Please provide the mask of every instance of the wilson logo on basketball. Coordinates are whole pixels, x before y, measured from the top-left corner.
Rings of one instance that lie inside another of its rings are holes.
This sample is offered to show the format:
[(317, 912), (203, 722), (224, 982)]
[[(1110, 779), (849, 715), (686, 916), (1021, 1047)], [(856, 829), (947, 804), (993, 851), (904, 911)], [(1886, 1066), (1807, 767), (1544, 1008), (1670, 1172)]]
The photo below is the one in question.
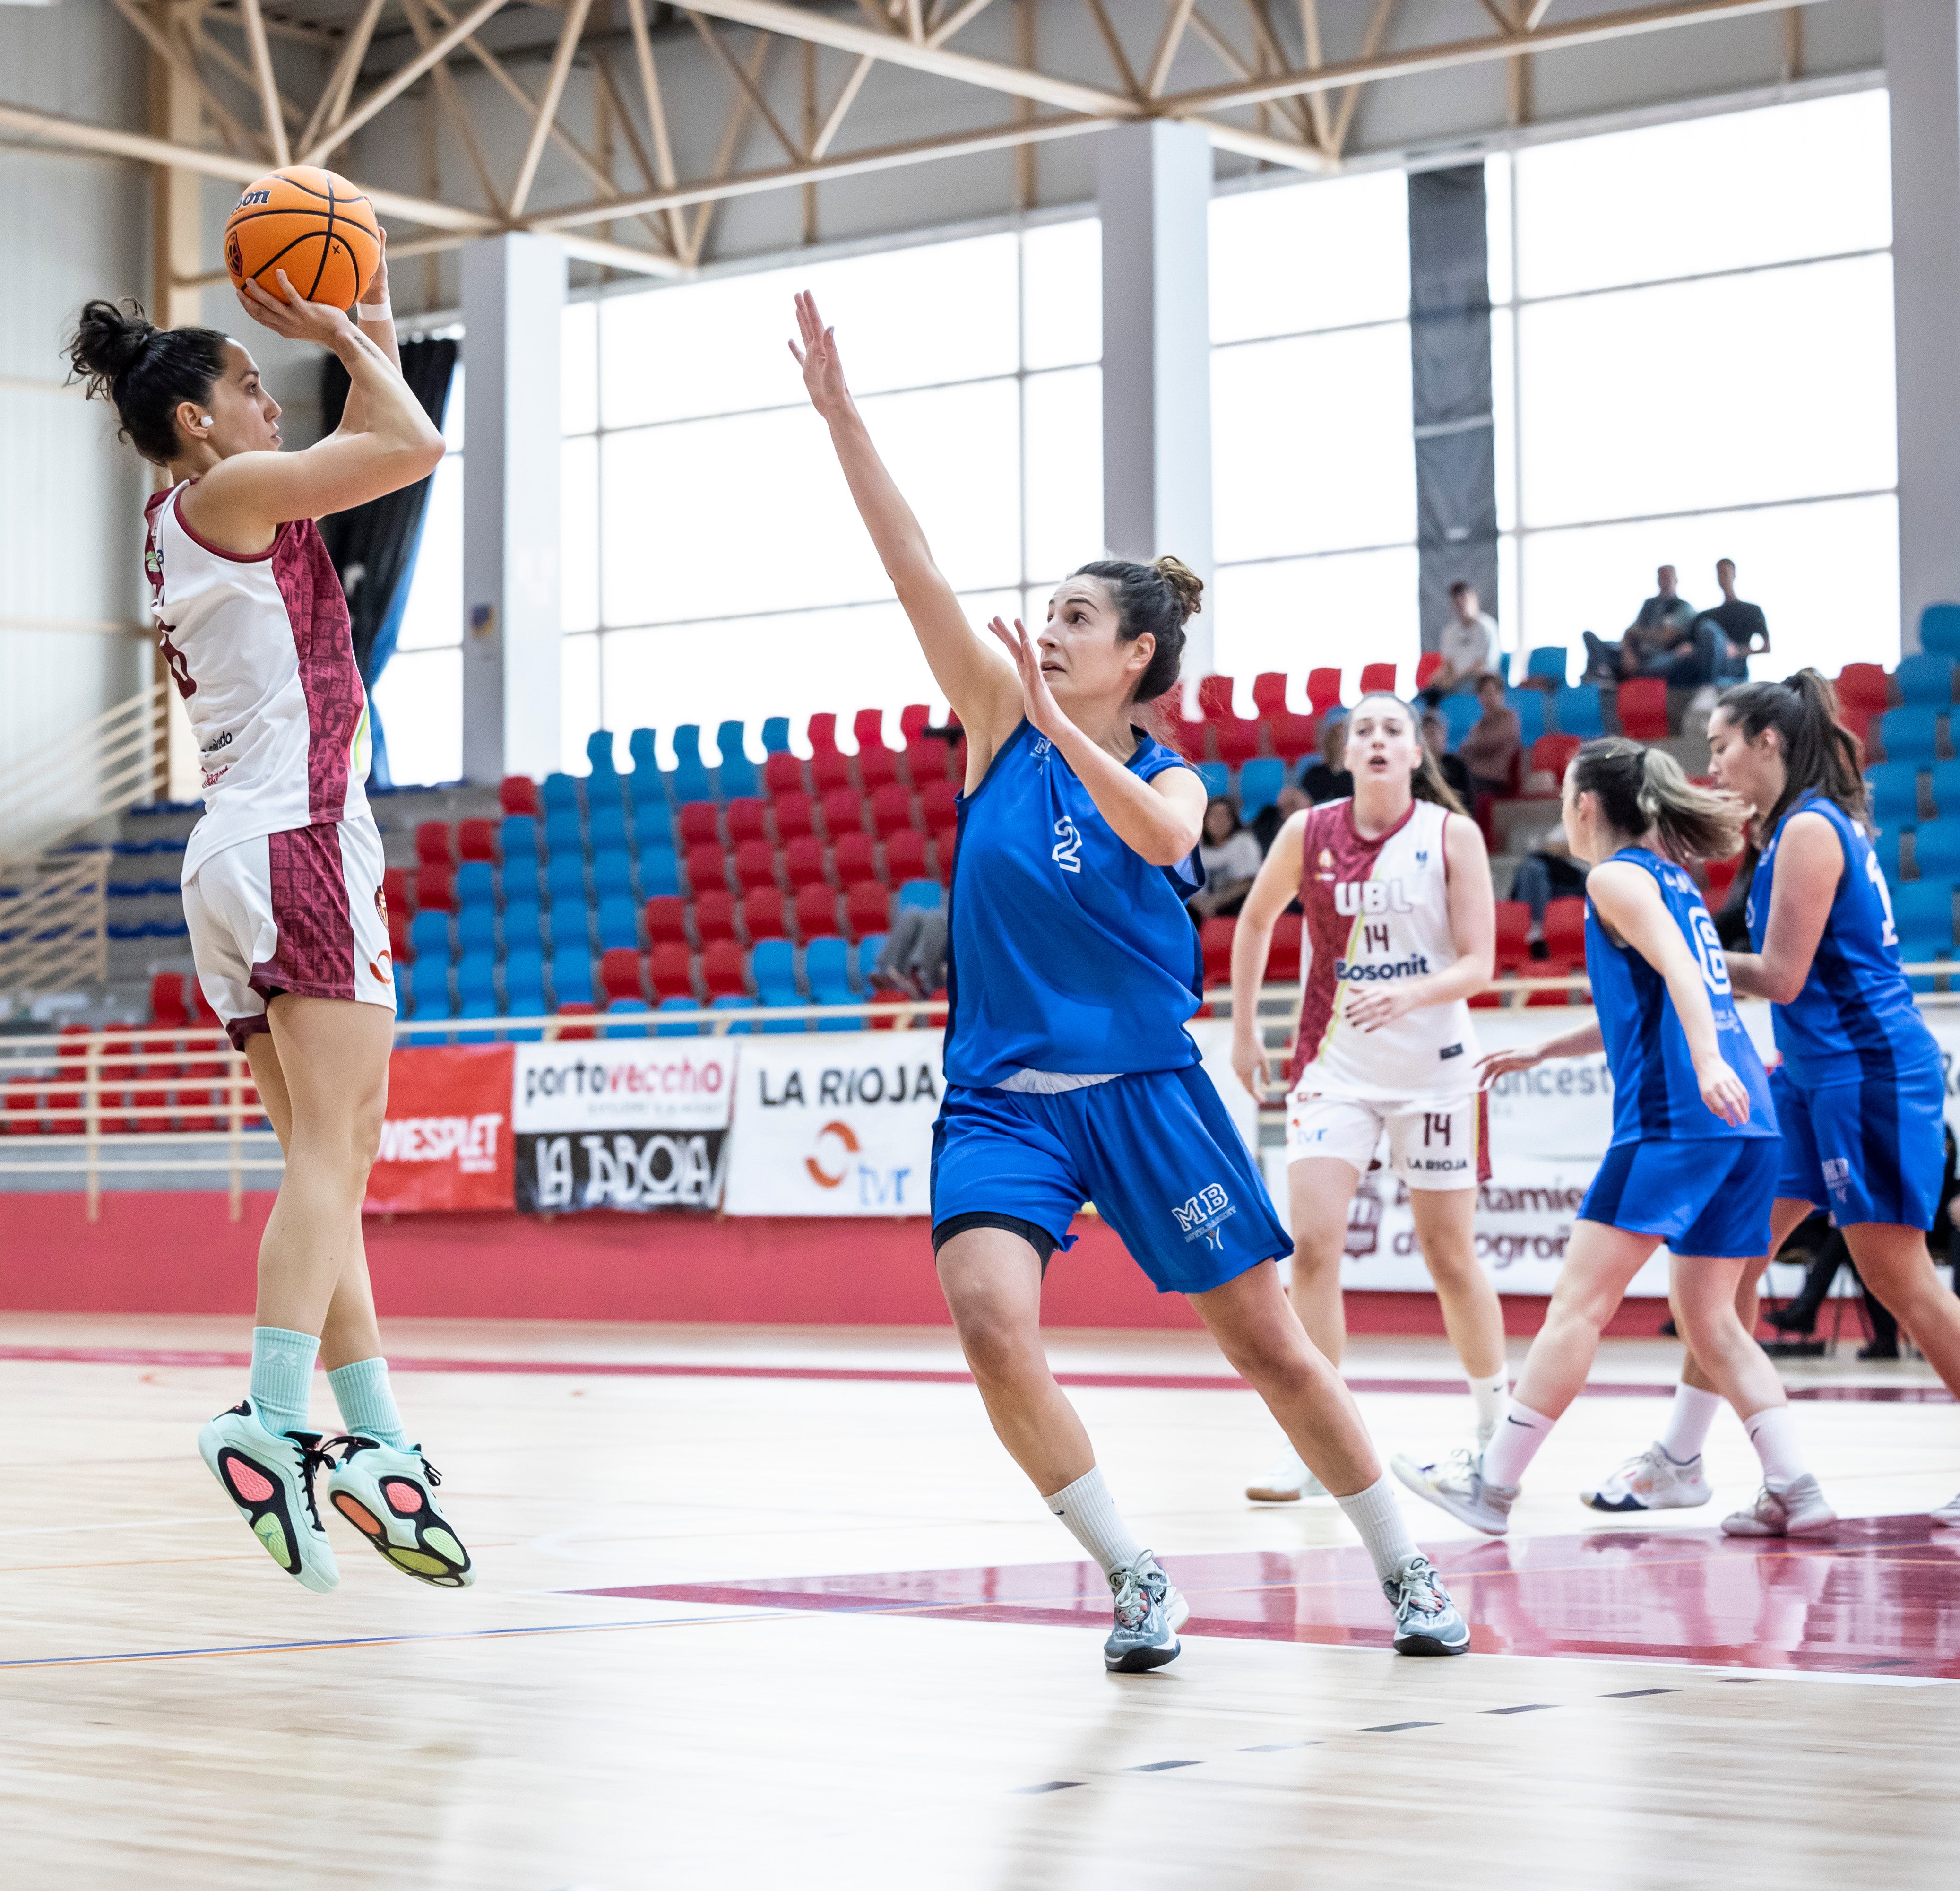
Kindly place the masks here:
[(242, 209), (250, 205), (268, 204), (271, 199), (269, 189), (259, 189), (249, 190), (240, 196), (237, 208)]

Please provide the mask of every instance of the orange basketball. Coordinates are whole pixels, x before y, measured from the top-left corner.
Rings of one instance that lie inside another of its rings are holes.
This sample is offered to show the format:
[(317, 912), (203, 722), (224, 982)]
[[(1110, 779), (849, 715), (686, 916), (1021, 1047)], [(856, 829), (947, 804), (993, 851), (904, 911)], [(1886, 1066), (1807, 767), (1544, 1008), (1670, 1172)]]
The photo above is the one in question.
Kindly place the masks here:
[(235, 286), (253, 277), (275, 298), (282, 295), (276, 272), (283, 270), (296, 291), (304, 298), (346, 310), (358, 301), (380, 261), (380, 243), (375, 213), (369, 199), (344, 178), (317, 167), (296, 166), (270, 173), (246, 187), (227, 223), (224, 240), (225, 265)]

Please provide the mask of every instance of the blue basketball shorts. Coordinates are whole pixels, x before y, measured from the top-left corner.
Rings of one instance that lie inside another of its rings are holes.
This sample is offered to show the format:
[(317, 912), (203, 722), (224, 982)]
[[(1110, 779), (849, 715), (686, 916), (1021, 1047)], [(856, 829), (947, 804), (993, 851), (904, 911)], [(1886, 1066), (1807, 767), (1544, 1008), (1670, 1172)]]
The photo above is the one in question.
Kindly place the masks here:
[(1582, 1204), (1578, 1217), (1628, 1232), (1657, 1236), (1678, 1256), (1752, 1259), (1769, 1252), (1771, 1205), (1776, 1197), (1782, 1144), (1772, 1136), (1714, 1138), (1631, 1143), (1611, 1147)]
[(1908, 1070), (1879, 1078), (1804, 1089), (1780, 1065), (1771, 1072), (1771, 1093), (1783, 1130), (1783, 1160), (1777, 1195), (1826, 1208), (1836, 1227), (1871, 1223), (1932, 1229), (1936, 1218), (1944, 1168), (1944, 1075), (1939, 1062), (1930, 1059)]
[(931, 1171), (932, 1216), (935, 1228), (966, 1215), (1002, 1216), (1032, 1223), (1065, 1248), (1072, 1218), (1090, 1201), (1161, 1293), (1201, 1294), (1224, 1284), (1262, 1261), (1290, 1254), (1293, 1243), (1275, 1215), (1256, 1164), (1208, 1077), (1197, 1067), (1129, 1075), (1054, 1095), (948, 1086), (934, 1128)]

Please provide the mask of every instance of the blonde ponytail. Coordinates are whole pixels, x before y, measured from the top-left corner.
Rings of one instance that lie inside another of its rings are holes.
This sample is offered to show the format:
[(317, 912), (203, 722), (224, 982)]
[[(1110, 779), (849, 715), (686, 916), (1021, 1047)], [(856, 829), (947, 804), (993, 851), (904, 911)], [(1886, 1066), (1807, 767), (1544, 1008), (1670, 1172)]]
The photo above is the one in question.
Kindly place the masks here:
[(1623, 737), (1608, 737), (1589, 742), (1580, 750), (1573, 763), (1574, 791), (1596, 794), (1604, 818), (1612, 829), (1682, 864), (1696, 859), (1724, 859), (1735, 854), (1740, 845), (1747, 810), (1733, 797), (1695, 787), (1669, 753)]

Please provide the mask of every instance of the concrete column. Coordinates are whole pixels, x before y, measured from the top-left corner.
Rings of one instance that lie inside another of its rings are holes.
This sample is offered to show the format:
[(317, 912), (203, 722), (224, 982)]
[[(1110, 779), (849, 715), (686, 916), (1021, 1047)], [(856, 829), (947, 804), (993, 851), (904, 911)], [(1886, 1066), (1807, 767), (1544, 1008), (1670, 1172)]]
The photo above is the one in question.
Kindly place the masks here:
[(1960, 8), (1953, 0), (1887, 0), (1883, 30), (1890, 98), (1901, 632), (1905, 651), (1917, 651), (1919, 613), (1929, 603), (1960, 600)]
[(560, 332), (567, 278), (564, 250), (548, 238), (514, 232), (471, 243), (461, 251), (462, 307), (465, 331), (463, 762), (466, 779), (488, 784), (514, 772), (539, 777), (559, 766), (561, 680), (560, 500)]
[[(1209, 137), (1201, 128), (1155, 119), (1106, 132), (1096, 139), (1102, 237), (1104, 536), (1112, 556), (1146, 560), (1167, 552), (1181, 558), (1210, 585), (1213, 574), (1211, 492), (1208, 215), (1213, 180)], [(1190, 622), (1184, 673), (1195, 679), (1213, 670), (1213, 598), (1208, 594), (1206, 610)]]

